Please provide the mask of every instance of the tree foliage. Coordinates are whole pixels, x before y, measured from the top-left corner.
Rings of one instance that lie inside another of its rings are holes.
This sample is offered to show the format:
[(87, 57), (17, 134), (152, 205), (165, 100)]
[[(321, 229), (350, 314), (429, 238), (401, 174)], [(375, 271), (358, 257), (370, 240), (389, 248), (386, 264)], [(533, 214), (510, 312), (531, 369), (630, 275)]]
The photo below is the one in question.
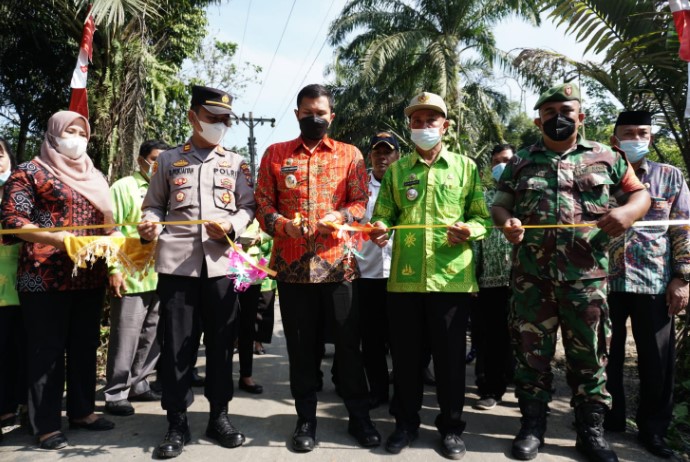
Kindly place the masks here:
[(592, 0), (582, 1), (560, 0), (549, 0), (544, 2), (549, 16), (558, 24), (564, 26), (572, 39), (586, 44), (586, 49), (599, 54), (600, 61), (578, 61), (548, 50), (536, 49), (523, 49), (513, 62), (521, 76), (537, 90), (541, 91), (557, 81), (569, 81), (578, 76), (585, 76), (597, 82), (619, 101), (627, 110), (648, 110), (658, 115), (655, 120), (664, 126), (680, 151), (686, 167), (690, 164), (690, 126), (684, 116), (687, 87), (687, 65), (678, 58), (678, 39), (667, 2), (655, 0)]
[(333, 130), (341, 138), (360, 145), (375, 129), (389, 127), (403, 131), (405, 122), (402, 111), (411, 97), (424, 90), (440, 94), (447, 103), (453, 124), (452, 134), (446, 139), (454, 148), (474, 155), (483, 141), (502, 140), (501, 109), (505, 107), (505, 98), (487, 84), (493, 62), (500, 57), (491, 28), (501, 19), (515, 13), (537, 24), (539, 20), (537, 1), (523, 0), (501, 0), (489, 2), (478, 0), (350, 0), (330, 28), (330, 43), (337, 47), (337, 58), (331, 69), (335, 76), (338, 118), (334, 121)]

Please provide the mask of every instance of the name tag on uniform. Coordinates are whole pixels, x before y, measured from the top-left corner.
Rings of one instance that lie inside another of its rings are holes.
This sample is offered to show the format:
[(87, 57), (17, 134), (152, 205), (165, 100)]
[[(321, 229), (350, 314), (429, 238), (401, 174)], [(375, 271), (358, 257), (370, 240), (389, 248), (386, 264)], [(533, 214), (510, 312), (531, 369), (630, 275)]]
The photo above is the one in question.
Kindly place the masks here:
[(410, 180), (403, 183), (404, 186), (407, 187), (415, 185), (420, 184), (420, 180), (416, 179), (414, 180)]
[(283, 168), (282, 166), (280, 172), (285, 174), (288, 173), (292, 173), (298, 170), (298, 167), (296, 166), (284, 166)]

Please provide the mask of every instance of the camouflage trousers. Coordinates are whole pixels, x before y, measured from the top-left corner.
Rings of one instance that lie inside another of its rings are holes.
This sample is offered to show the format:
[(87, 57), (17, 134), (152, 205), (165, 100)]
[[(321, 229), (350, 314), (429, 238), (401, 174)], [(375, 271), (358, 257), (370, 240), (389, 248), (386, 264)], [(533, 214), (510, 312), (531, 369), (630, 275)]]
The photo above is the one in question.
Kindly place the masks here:
[(531, 399), (549, 403), (551, 399), (553, 376), (551, 365), (555, 351), (559, 325), (566, 357), (566, 379), (572, 391), (571, 406), (576, 406), (586, 401), (596, 401), (610, 407), (611, 398), (605, 387), (606, 381), (605, 369), (611, 326), (607, 302), (607, 279), (592, 279), (577, 281), (557, 281), (519, 272), (513, 272), (513, 293), (509, 318), (511, 338), (517, 362), (515, 377), (517, 399)]

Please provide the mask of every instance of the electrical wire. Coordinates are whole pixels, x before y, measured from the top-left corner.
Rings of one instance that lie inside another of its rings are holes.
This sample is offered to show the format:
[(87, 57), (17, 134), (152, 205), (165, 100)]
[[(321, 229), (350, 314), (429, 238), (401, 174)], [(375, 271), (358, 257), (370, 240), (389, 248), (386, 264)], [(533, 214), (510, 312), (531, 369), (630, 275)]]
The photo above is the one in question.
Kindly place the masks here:
[(240, 43), (237, 64), (241, 66), (242, 60), (242, 55), (244, 47), (247, 28), (249, 21), (250, 12), (251, 10), (252, 0), (249, 0), (248, 3), (246, 18), (243, 31), (242, 38)]
[[(272, 138), (278, 125), (282, 120), (290, 107), (299, 90), (297, 90), (288, 96), (280, 107), (284, 106), (285, 108), (282, 112), (276, 123), (267, 137), (265, 142), (262, 143), (261, 148), (258, 152), (263, 152), (263, 148), (267, 146), (269, 142)], [(321, 25), (316, 33), (308, 50), (305, 54), (302, 62), (299, 67), (303, 68), (323, 28), (327, 24), (327, 20), (332, 9), (335, 4), (336, 0), (332, 0), (329, 7), (321, 21)], [(327, 42), (328, 37), (326, 37), (314, 60), (302, 79), (298, 87), (300, 90), (308, 75), (322, 51)], [(298, 78), (298, 73), (295, 77), (287, 88), (293, 88)]]
[(278, 51), (282, 42), (293, 12), (297, 0), (293, 0), (293, 2), (280, 37), (279, 41), (274, 52), (274, 54), (269, 64), (269, 66), (265, 75), (266, 75), (262, 82), (260, 89), (255, 102), (252, 109), (252, 113), (256, 109), (256, 105), (257, 105), (269, 76)]

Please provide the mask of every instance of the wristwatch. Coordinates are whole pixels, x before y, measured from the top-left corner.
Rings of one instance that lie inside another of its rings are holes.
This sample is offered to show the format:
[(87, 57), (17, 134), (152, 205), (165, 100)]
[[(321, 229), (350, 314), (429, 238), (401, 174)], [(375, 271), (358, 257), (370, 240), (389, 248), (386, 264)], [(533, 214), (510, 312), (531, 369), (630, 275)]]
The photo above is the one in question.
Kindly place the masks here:
[(673, 277), (676, 278), (680, 279), (687, 283), (690, 283), (690, 273), (674, 273)]

